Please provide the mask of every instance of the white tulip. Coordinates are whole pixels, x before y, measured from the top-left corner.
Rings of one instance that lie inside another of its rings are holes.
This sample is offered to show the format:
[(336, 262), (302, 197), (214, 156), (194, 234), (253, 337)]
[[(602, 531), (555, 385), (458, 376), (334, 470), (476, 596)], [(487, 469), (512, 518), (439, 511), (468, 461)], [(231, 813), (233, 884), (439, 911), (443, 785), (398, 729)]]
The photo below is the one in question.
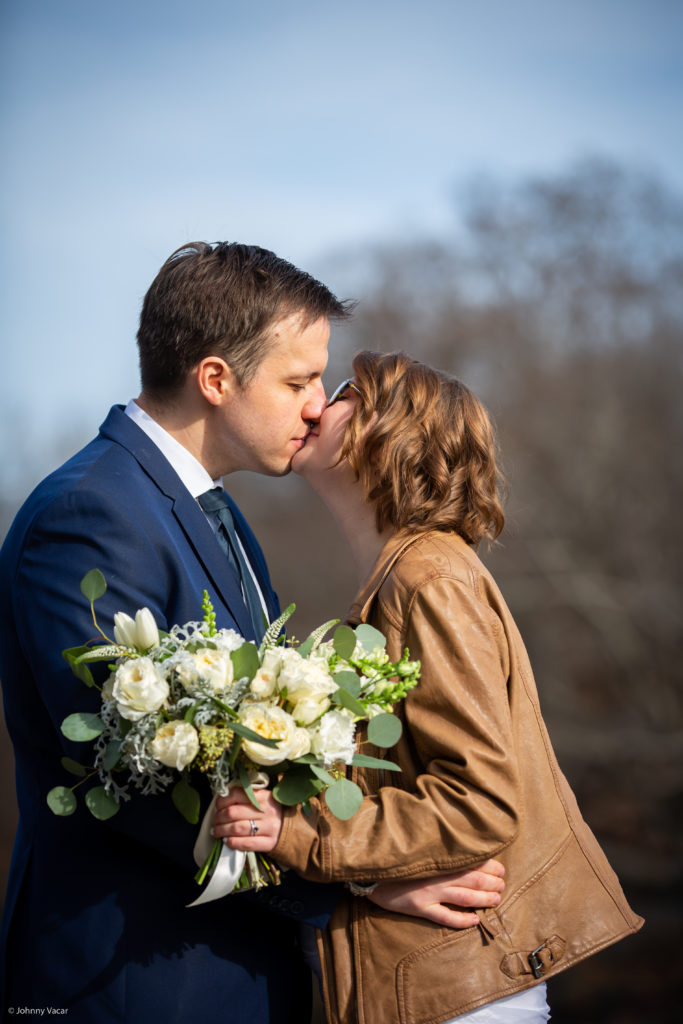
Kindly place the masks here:
[(157, 626), (151, 611), (147, 608), (137, 610), (135, 620), (123, 612), (116, 613), (114, 617), (114, 634), (117, 644), (144, 652), (159, 645), (160, 638)]
[(149, 650), (158, 646), (160, 641), (159, 632), (152, 613), (148, 608), (145, 607), (137, 611), (135, 619), (138, 649), (142, 651)]
[(135, 622), (130, 616), (123, 612), (117, 612), (114, 617), (114, 635), (117, 643), (128, 648), (136, 648), (136, 642), (137, 636)]

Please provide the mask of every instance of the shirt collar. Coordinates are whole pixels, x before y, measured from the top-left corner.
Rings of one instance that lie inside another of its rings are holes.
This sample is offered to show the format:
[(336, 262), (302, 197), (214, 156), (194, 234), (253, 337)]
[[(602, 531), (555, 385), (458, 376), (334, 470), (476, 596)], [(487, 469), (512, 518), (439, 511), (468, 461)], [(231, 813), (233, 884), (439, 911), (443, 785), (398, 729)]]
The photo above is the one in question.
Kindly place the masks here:
[(179, 442), (174, 438), (156, 421), (145, 412), (135, 401), (131, 399), (124, 411), (144, 432), (160, 450), (194, 498), (211, 488), (223, 486), (220, 478), (213, 480), (202, 464)]

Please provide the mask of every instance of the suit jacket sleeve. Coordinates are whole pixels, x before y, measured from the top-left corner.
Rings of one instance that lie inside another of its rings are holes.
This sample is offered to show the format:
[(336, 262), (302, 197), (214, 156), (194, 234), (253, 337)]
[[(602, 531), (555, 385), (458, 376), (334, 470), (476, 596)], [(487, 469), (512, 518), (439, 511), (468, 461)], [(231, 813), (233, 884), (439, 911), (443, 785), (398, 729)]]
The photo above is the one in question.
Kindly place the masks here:
[(388, 755), (405, 769), (373, 794), (365, 797), (360, 810), (348, 821), (338, 821), (319, 800), (309, 819), (298, 809), (286, 810), (281, 838), (272, 856), (314, 880), (346, 880), (424, 877), (473, 865), (496, 855), (510, 843), (518, 827), (518, 781), (507, 693), (507, 647), (497, 615), (466, 585), (451, 578), (437, 578), (419, 587), (407, 609), (401, 634), (413, 657), (422, 660), (422, 679), (404, 701), (405, 729), (399, 745)]

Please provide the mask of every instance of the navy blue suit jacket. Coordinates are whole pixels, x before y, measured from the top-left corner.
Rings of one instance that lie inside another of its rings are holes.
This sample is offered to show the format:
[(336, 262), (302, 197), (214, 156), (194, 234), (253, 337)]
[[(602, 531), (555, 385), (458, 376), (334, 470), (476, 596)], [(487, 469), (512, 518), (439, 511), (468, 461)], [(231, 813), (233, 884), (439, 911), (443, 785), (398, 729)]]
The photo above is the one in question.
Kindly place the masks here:
[[(45, 798), (52, 786), (74, 784), (59, 763), (65, 754), (84, 764), (91, 747), (68, 742), (59, 731), (63, 718), (75, 710), (98, 710), (99, 694), (77, 680), (61, 657), (62, 650), (95, 635), (89, 607), (80, 592), (80, 580), (92, 567), (103, 570), (109, 589), (96, 605), (99, 625), (111, 636), (114, 612), (150, 608), (160, 628), (201, 618), (202, 591), (208, 590), (220, 627), (231, 627), (252, 638), (250, 619), (239, 588), (204, 514), (163, 455), (121, 408), (114, 406), (95, 440), (39, 485), (19, 512), (0, 554), (0, 668), (8, 727), (14, 744), (20, 817), (2, 928), (2, 961), (6, 976), (5, 1007), (68, 1007), (70, 1024), (90, 1024), (200, 1021), (204, 1024), (302, 1024), (311, 987), (296, 950), (296, 921), (324, 925), (339, 893), (336, 887), (316, 886), (292, 876), (267, 900), (281, 908), (276, 914), (250, 895), (234, 895), (194, 909), (184, 906), (197, 895), (192, 854), (196, 830), (173, 809), (169, 795), (133, 798), (106, 824), (93, 819), (79, 796), (79, 810), (69, 818), (53, 817)], [(278, 608), (262, 553), (245, 520), (234, 505), (235, 522), (273, 617)]]

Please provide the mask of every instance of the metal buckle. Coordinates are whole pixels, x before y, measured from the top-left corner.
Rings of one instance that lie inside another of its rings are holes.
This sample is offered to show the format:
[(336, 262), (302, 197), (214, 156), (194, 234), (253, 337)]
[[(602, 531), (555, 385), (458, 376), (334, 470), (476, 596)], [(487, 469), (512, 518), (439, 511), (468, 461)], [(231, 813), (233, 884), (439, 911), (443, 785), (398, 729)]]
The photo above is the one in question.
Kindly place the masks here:
[(550, 953), (551, 959), (554, 959), (552, 952), (545, 942), (543, 942), (533, 951), (528, 955), (528, 960), (534, 976), (537, 979), (542, 978), (546, 968), (545, 965), (538, 955), (540, 951), (547, 948)]

